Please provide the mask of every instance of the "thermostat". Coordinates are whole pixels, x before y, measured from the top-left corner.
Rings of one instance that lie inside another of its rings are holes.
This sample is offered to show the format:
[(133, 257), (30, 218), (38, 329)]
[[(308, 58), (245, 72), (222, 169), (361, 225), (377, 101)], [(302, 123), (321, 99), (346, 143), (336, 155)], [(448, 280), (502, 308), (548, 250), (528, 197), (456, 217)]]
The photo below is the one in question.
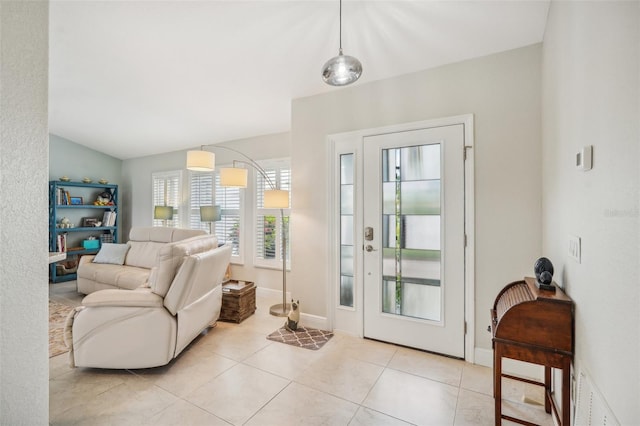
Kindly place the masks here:
[(576, 166), (579, 170), (586, 171), (590, 170), (592, 167), (592, 146), (590, 145), (582, 148), (576, 155)]

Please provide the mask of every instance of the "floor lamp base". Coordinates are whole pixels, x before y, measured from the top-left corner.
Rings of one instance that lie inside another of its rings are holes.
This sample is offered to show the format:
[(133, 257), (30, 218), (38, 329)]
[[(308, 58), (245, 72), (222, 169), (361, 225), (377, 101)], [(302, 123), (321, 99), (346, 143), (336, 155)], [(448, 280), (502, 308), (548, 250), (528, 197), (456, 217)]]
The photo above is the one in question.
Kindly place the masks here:
[(291, 309), (291, 305), (287, 303), (283, 305), (282, 303), (278, 304), (277, 304), (270, 307), (270, 314), (274, 316), (283, 317), (287, 317)]

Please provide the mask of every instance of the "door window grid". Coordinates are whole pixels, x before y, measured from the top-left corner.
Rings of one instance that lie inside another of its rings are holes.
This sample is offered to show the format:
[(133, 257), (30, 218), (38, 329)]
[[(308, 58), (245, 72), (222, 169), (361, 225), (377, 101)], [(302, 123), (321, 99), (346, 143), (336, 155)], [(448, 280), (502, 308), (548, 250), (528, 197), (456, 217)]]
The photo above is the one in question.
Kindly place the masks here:
[(440, 144), (430, 144), (419, 146), (383, 150), (383, 201), (382, 233), (383, 237), (383, 267), (382, 312), (432, 320), (440, 320), (440, 299), (441, 295), (440, 282), (441, 265), (440, 240)]
[(354, 153), (340, 155), (340, 259), (339, 306), (354, 307), (354, 305), (354, 225), (354, 169), (353, 165)]

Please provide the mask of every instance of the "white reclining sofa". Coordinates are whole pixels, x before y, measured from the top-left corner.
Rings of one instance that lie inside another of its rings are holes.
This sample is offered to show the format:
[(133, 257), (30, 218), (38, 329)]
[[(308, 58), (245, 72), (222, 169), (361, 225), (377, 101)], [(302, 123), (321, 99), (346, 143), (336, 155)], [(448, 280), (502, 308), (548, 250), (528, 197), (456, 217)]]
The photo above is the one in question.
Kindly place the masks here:
[[(82, 306), (77, 308), (68, 316), (65, 331), (65, 341), (70, 350), (70, 362), (71, 366), (120, 369), (148, 368), (164, 365), (180, 354), (185, 347), (203, 330), (219, 318), (222, 296), (221, 284), (230, 260), (231, 246), (227, 245), (218, 248), (216, 236), (202, 235), (164, 244), (156, 249), (156, 260), (144, 285), (135, 289), (106, 289), (94, 291), (83, 299)], [(139, 241), (140, 233), (148, 233), (152, 242), (156, 227), (132, 230), (131, 235)]]
[[(142, 286), (147, 286), (152, 270), (158, 266), (158, 255), (161, 249), (167, 245), (193, 237), (207, 235), (203, 230), (197, 230), (162, 227), (133, 227), (129, 235), (128, 248), (124, 262), (108, 263), (95, 263), (96, 255), (85, 255), (80, 258), (77, 274), (77, 289), (80, 293), (89, 294), (95, 291), (105, 289), (127, 289), (132, 290)], [(104, 245), (104, 249), (115, 245)], [(209, 246), (213, 247), (217, 241)]]

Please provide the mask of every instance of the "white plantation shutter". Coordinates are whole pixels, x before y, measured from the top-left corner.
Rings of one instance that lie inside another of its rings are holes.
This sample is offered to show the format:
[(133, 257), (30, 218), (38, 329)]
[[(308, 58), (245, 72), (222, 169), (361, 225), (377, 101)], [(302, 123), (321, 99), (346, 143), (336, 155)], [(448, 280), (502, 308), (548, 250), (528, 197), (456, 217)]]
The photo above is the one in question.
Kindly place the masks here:
[[(282, 264), (282, 254), (281, 235), (282, 223), (280, 209), (264, 209), (264, 191), (272, 189), (260, 173), (256, 173), (256, 214), (254, 223), (255, 249), (255, 265), (280, 268)], [(262, 162), (261, 165), (269, 179), (277, 188), (289, 191), (289, 205), (291, 205), (290, 164), (288, 159), (275, 161)], [(289, 223), (290, 208), (283, 210), (284, 220), (287, 239), (287, 264), (290, 260)]]
[(243, 231), (242, 226), (241, 214), (243, 203), (242, 190), (239, 188), (221, 187), (219, 173), (215, 173), (215, 178), (214, 205), (219, 205), (221, 209), (221, 220), (215, 223), (215, 233), (220, 243), (232, 242), (232, 261), (240, 264), (243, 260), (243, 248), (240, 237)]
[(214, 174), (211, 172), (190, 172), (190, 195), (189, 218), (189, 228), (194, 229), (201, 229), (209, 232), (209, 222), (200, 222), (200, 206), (210, 206), (215, 205), (214, 200)]
[[(181, 171), (173, 171), (169, 172), (152, 173), (153, 199), (153, 206), (171, 206), (174, 208), (173, 219), (166, 221), (166, 227), (179, 227), (181, 218), (180, 216), (181, 192)], [(153, 222), (153, 226), (164, 226), (163, 220), (153, 220), (153, 209), (151, 213)]]

